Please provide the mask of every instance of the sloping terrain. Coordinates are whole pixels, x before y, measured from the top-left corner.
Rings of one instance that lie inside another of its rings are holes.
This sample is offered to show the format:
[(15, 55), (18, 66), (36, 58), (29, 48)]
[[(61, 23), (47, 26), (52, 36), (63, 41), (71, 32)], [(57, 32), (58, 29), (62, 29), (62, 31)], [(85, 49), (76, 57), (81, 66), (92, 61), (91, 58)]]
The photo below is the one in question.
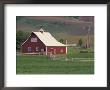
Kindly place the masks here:
[[(44, 30), (45, 28), (45, 31), (47, 31), (51, 33), (56, 39), (60, 39), (61, 38), (69, 40), (67, 41), (71, 43), (76, 42), (78, 42), (79, 39), (84, 37), (84, 41), (86, 41), (86, 39), (85, 39), (87, 36), (88, 31), (88, 27), (90, 26), (90, 30), (89, 34), (91, 35), (92, 41), (93, 42), (94, 42), (93, 37), (94, 39), (94, 21), (93, 23), (94, 19), (93, 21), (94, 18), (91, 16), (90, 18), (92, 17), (93, 19), (90, 20), (92, 21), (88, 20), (90, 19), (88, 18), (85, 17), (84, 17), (84, 21), (82, 17), (81, 16), (81, 20), (80, 17), (76, 18), (75, 16), (17, 16), (16, 21), (16, 28), (17, 30), (21, 30), (26, 32), (37, 31), (39, 30), (42, 25)], [(74, 37), (77, 37), (77, 39), (74, 39)], [(85, 20), (85, 19), (86, 18), (86, 21)]]
[(87, 29), (90, 24), (91, 23), (92, 23), (91, 27), (90, 34), (93, 34), (94, 30), (93, 31), (94, 25), (93, 27), (93, 22), (89, 22), (79, 21), (78, 19), (72, 18), (63, 17), (59, 16), (61, 17), (56, 16), (58, 17), (53, 16), (55, 17), (43, 16), (44, 17), (40, 16), (35, 17), (29, 16), (25, 17), (20, 17), (20, 19), (17, 19), (17, 30), (24, 30), (29, 31), (38, 30), (42, 24), (43, 28), (44, 28), (48, 31), (54, 33), (59, 33), (63, 32), (61, 33), (66, 33), (74, 35), (85, 35), (87, 34), (87, 30), (89, 29)]

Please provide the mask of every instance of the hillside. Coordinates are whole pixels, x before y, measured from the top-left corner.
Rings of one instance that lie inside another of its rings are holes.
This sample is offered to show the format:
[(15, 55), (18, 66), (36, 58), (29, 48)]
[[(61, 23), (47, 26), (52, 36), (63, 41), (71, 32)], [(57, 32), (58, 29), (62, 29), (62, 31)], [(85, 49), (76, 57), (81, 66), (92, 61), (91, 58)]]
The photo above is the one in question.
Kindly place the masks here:
[[(69, 43), (73, 43), (76, 42), (74, 43), (78, 42), (79, 37), (80, 38), (84, 38), (84, 42), (85, 41), (87, 40), (85, 38), (87, 37), (88, 27), (89, 26), (91, 25), (90, 31), (90, 35), (92, 39), (92, 43), (95, 41), (93, 40), (94, 34), (94, 22), (93, 17), (91, 16), (90, 18), (87, 18), (85, 16), (83, 20), (83, 17), (80, 18), (81, 17), (69, 16), (33, 16), (35, 17), (31, 16), (17, 16), (16, 21), (16, 30), (22, 30), (28, 32), (40, 30), (39, 29), (42, 24), (43, 28), (44, 29), (49, 32), (57, 39), (64, 38), (62, 39), (67, 39)], [(77, 37), (77, 39), (73, 39), (75, 38)], [(85, 18), (86, 18), (86, 20), (85, 22)], [(92, 17), (92, 19), (90, 19), (91, 18)]]

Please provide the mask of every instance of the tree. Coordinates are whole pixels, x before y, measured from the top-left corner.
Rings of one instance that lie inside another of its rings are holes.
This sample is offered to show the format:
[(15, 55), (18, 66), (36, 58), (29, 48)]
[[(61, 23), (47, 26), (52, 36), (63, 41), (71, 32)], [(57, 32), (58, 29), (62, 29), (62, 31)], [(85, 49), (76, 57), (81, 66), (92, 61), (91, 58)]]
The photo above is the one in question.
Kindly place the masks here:
[(24, 16), (17, 16), (16, 19), (16, 21), (18, 21), (24, 18)]
[(73, 16), (74, 18), (79, 19), (79, 16)]
[(64, 39), (60, 39), (59, 42), (64, 44)]
[(27, 38), (29, 34), (30, 33), (25, 32), (18, 30), (20, 31), (16, 31), (16, 50), (20, 50), (21, 45)]
[(83, 42), (81, 38), (80, 37), (78, 44), (80, 47), (82, 46)]

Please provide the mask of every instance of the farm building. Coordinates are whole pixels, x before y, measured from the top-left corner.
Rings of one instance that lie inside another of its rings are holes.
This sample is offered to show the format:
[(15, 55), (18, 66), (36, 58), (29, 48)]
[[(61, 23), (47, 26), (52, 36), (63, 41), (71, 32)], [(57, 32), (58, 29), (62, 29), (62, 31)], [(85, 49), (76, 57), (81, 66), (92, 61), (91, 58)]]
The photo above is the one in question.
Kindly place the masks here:
[(36, 53), (40, 54), (38, 53), (42, 54), (46, 54), (47, 56), (48, 53), (55, 54), (67, 54), (67, 46), (59, 42), (48, 32), (46, 32), (41, 28), (40, 30), (36, 32), (32, 32), (31, 34), (27, 39), (21, 46), (21, 51), (22, 53), (33, 54), (38, 54)]

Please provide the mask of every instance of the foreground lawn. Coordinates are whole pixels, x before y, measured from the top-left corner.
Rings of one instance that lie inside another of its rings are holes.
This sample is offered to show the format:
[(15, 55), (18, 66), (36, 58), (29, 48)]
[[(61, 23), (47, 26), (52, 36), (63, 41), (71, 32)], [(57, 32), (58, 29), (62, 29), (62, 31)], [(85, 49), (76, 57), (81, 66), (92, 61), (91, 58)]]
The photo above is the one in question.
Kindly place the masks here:
[[(18, 55), (20, 56), (16, 56), (16, 73), (19, 74), (94, 74), (94, 61), (92, 60), (85, 60), (87, 61), (79, 60), (72, 60), (74, 61), (68, 60), (69, 61), (63, 60), (51, 60), (46, 56), (24, 56), (20, 55), (22, 56)], [(87, 55), (86, 55), (87, 57), (86, 58), (89, 56)], [(90, 56), (92, 57), (91, 54)], [(84, 58), (83, 56), (82, 58)]]

